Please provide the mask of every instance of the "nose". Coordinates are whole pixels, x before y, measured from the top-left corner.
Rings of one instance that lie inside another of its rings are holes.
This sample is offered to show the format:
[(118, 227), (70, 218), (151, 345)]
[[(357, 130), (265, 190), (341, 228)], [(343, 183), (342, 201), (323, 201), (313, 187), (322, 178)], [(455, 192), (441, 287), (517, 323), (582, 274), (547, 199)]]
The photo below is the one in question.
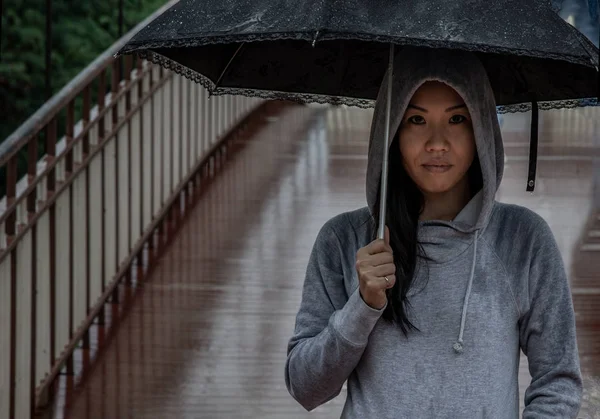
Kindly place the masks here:
[(450, 145), (445, 133), (441, 130), (434, 130), (429, 137), (425, 145), (426, 151), (431, 152), (445, 152), (449, 150), (449, 145)]

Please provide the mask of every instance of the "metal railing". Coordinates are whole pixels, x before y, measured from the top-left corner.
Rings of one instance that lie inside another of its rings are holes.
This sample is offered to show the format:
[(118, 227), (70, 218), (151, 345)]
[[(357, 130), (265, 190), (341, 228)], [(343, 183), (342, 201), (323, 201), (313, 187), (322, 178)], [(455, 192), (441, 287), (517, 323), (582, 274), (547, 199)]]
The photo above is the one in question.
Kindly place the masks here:
[[(192, 192), (206, 176), (211, 176), (235, 135), (266, 103), (259, 100), (239, 97), (209, 97), (204, 88), (147, 62), (127, 57), (115, 60), (112, 55), (137, 31), (137, 27), (104, 53), (47, 103), (0, 146), (0, 168), (6, 170), (6, 195), (0, 203), (0, 333), (0, 419), (33, 417), (36, 408), (47, 397), (47, 391), (60, 372), (73, 373), (73, 352), (76, 347), (89, 348), (89, 328), (94, 320), (103, 323), (103, 304), (119, 289), (115, 286), (139, 265), (144, 264), (145, 252), (152, 249), (175, 212), (180, 212), (182, 200), (189, 203)], [(26, 161), (27, 174), (19, 179), (17, 168), (20, 157)], [(145, 25), (174, 2), (170, 2), (139, 26)]]

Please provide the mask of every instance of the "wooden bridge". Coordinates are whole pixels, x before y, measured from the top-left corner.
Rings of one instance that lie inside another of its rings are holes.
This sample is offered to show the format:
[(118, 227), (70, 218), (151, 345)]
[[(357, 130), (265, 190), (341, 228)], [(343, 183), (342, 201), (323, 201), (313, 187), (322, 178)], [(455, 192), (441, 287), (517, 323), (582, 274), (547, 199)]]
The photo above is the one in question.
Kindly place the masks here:
[[(370, 111), (341, 108), (303, 106), (237, 97), (209, 97), (202, 87), (146, 62), (112, 58), (122, 41), (103, 54), (0, 146), (0, 167), (6, 175), (6, 194), (0, 205), (0, 418), (337, 418), (346, 392), (309, 415), (288, 395), (283, 378), (287, 341), (292, 333), (308, 256), (319, 227), (334, 214), (365, 205), (364, 184)], [(591, 390), (600, 373), (600, 108), (543, 112), (537, 188), (533, 196), (525, 192), (529, 115), (505, 115), (502, 122), (507, 154), (505, 177), (497, 199), (531, 207), (547, 220), (554, 231), (569, 270), (576, 312), (581, 357), (586, 379), (586, 400), (581, 417), (599, 417), (600, 396)], [(525, 357), (520, 374), (522, 393), (530, 381)]]

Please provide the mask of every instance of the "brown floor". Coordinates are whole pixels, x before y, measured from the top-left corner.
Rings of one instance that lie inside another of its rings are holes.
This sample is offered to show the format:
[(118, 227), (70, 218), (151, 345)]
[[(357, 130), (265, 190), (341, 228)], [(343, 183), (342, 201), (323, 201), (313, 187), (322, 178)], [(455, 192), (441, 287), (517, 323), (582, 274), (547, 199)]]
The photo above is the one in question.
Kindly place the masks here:
[[(345, 393), (309, 415), (287, 393), (283, 376), (287, 341), (292, 332), (308, 256), (318, 230), (325, 221), (337, 213), (364, 205), (364, 181), (369, 113), (364, 111), (330, 112), (327, 117), (319, 117), (320, 111), (303, 107), (273, 121), (262, 134), (237, 156), (211, 186), (146, 282), (80, 390), (71, 397), (65, 414), (61, 408), (54, 417), (83, 418), (308, 418), (331, 419), (339, 417)], [(590, 211), (592, 184), (592, 160), (587, 158), (539, 161), (538, 188), (533, 196), (525, 192), (526, 161), (518, 146), (507, 148), (507, 171), (498, 199), (528, 206), (543, 215), (554, 230), (568, 266)], [(600, 360), (598, 323), (589, 322), (580, 332), (586, 374), (597, 373)], [(505, 118), (506, 141), (509, 146), (521, 140), (520, 116)], [(529, 377), (524, 358), (521, 373), (521, 391), (528, 385)], [(580, 417), (588, 418), (592, 408), (586, 405)], [(597, 311), (587, 310), (586, 319), (596, 318)]]

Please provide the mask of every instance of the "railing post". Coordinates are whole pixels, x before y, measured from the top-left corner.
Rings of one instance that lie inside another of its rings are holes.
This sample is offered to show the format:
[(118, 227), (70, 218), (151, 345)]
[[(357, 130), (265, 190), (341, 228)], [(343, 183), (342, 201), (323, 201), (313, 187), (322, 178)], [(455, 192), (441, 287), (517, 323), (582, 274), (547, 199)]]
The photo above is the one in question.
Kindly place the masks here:
[[(105, 288), (106, 269), (105, 266), (106, 253), (105, 248), (106, 237), (105, 228), (105, 211), (104, 209), (106, 200), (105, 193), (104, 177), (105, 175), (105, 162), (106, 154), (104, 148), (101, 148), (100, 178), (101, 188), (100, 205), (102, 210), (101, 214), (100, 232), (101, 238), (100, 249), (101, 291), (104, 292)], [(98, 113), (102, 113), (105, 109), (106, 93), (106, 70), (102, 69), (98, 78)], [(98, 119), (98, 138), (97, 143), (102, 144), (105, 137), (105, 130), (106, 124), (104, 115)], [(105, 323), (104, 314), (104, 310), (101, 310), (98, 316), (98, 322), (103, 325)]]
[[(68, 204), (69, 209), (68, 232), (69, 237), (68, 256), (69, 265), (68, 274), (68, 323), (69, 339), (73, 338), (74, 328), (74, 232), (74, 208), (73, 185), (68, 188), (69, 199)], [(74, 116), (75, 98), (67, 104), (66, 133), (66, 145), (69, 149), (66, 155), (66, 179), (70, 178), (74, 169), (74, 148), (73, 144), (75, 119)], [(66, 366), (66, 373), (69, 377), (74, 375), (74, 364), (73, 355), (67, 359)]]
[[(30, 292), (31, 304), (31, 327), (30, 362), (29, 366), (30, 370), (30, 384), (29, 388), (30, 394), (30, 412), (35, 412), (36, 367), (37, 333), (37, 246), (38, 239), (37, 226), (34, 224), (32, 228), (31, 260), (31, 288)], [(29, 140), (28, 147), (27, 175), (29, 185), (33, 184), (37, 171), (38, 147), (39, 135), (35, 135)], [(36, 213), (37, 199), (37, 186), (27, 197), (27, 222), (31, 222)]]
[(111, 101), (113, 102), (112, 113), (112, 120), (113, 128), (117, 124), (118, 120), (118, 103), (114, 99), (119, 91), (119, 86), (121, 78), (120, 77), (120, 65), (121, 59), (117, 59), (112, 63), (111, 76)]
[[(120, 179), (118, 159), (119, 159), (118, 150), (118, 140), (119, 136), (115, 132), (115, 184), (114, 182), (115, 194), (114, 206), (115, 208), (115, 228), (114, 232), (115, 236), (114, 248), (115, 256), (115, 271), (118, 271), (120, 263), (119, 262), (119, 193)], [(119, 105), (118, 100), (114, 100), (119, 92), (120, 78), (121, 59), (117, 59), (113, 62), (111, 74), (112, 79), (111, 84), (112, 119), (112, 129), (115, 130), (119, 120)], [(118, 287), (115, 287), (112, 294), (112, 303), (117, 304), (119, 300), (119, 294)]]
[[(28, 144), (27, 172), (28, 176), (28, 183), (30, 186), (34, 182), (37, 172), (38, 145), (39, 137), (40, 136), (36, 135), (31, 138)], [(27, 207), (28, 217), (29, 221), (32, 218), (36, 211), (37, 196), (36, 191), (34, 191), (28, 195), (27, 200)]]
[[(72, 144), (74, 136), (74, 127), (75, 123), (74, 118), (74, 100), (71, 100), (67, 106), (66, 127), (66, 146), (70, 147)], [(66, 178), (73, 172), (74, 164), (74, 151), (72, 147), (67, 153), (66, 158)]]
[[(56, 156), (56, 119), (52, 119), (49, 123), (46, 128), (46, 164), (48, 165), (53, 164)], [(53, 194), (56, 188), (56, 169), (54, 168), (48, 173), (47, 180), (47, 199)]]
[[(90, 185), (90, 172), (89, 167), (86, 167), (85, 176), (85, 237), (85, 246), (86, 250), (85, 259), (86, 273), (85, 271), (86, 291), (85, 299), (86, 315), (89, 315), (91, 303), (91, 262), (92, 258), (91, 253), (91, 232)], [(86, 132), (82, 140), (82, 161), (86, 161), (90, 153), (90, 134), (89, 130), (90, 126), (91, 100), (91, 87), (89, 83), (83, 90), (83, 102), (82, 127)], [(82, 343), (84, 349), (89, 349), (89, 328), (83, 336)]]
[[(17, 302), (16, 283), (16, 252), (14, 249), (9, 256), (11, 260), (9, 274), (10, 278), (1, 278), (10, 282), (10, 300), (9, 323), (10, 327), (9, 334), (9, 418), (13, 419), (15, 416), (16, 356), (16, 317), (17, 313), (16, 306)], [(9, 159), (6, 170), (7, 174), (6, 187), (7, 207), (14, 203), (16, 195), (17, 161), (17, 155), (15, 154)], [(16, 233), (16, 208), (6, 219), (5, 229), (7, 245), (11, 244)]]
[[(84, 88), (83, 95), (83, 104), (82, 125), (83, 129), (88, 129), (90, 124), (91, 102), (91, 88), (89, 84)], [(88, 130), (84, 136), (82, 142), (82, 148), (83, 160), (89, 155), (90, 151), (90, 135)]]
[(30, 377), (29, 375), (30, 384), (29, 388), (30, 394), (30, 411), (33, 417), (35, 410), (35, 392), (37, 384), (36, 381), (36, 373), (37, 367), (36, 362), (37, 358), (36, 354), (37, 346), (37, 298), (38, 294), (37, 285), (37, 252), (38, 234), (37, 225), (34, 225), (32, 229), (32, 251), (31, 256), (32, 260), (31, 267), (31, 288), (30, 292), (31, 304), (30, 314), (31, 313), (30, 358), (30, 362), (29, 366), (30, 370)]
[[(56, 358), (55, 350), (56, 334), (56, 207), (53, 203), (49, 209), (49, 274), (50, 300), (49, 304), (50, 308), (50, 351), (49, 355), (50, 361), (50, 365), (54, 365)], [(56, 119), (52, 119), (46, 128), (46, 164), (53, 164), (56, 156)], [(56, 187), (56, 170), (52, 169), (47, 177), (46, 200), (55, 194)], [(52, 397), (52, 391), (50, 387), (46, 395), (48, 398)]]
[[(127, 229), (127, 251), (130, 252), (132, 247), (131, 227), (132, 217), (132, 155), (132, 128), (131, 123), (128, 123), (126, 128), (127, 132), (126, 138), (127, 144), (127, 156), (120, 156), (127, 159), (127, 172), (126, 176), (127, 182), (125, 186), (127, 191), (127, 198), (128, 202), (127, 207), (127, 226), (122, 227)], [(125, 101), (125, 116), (128, 117), (132, 106), (131, 78), (133, 64), (133, 60), (132, 56), (128, 55), (124, 57), (124, 78), (126, 86)]]
[[(145, 138), (144, 133), (144, 125), (150, 123), (150, 121), (146, 121), (143, 105), (140, 111), (140, 119), (139, 134), (141, 138), (140, 141), (139, 153), (140, 169), (140, 182), (139, 186), (140, 194), (140, 205), (141, 213), (139, 217), (139, 231), (144, 232), (144, 204), (146, 195), (146, 191), (144, 190), (145, 180), (145, 170), (144, 153), (147, 141), (151, 141), (151, 138)], [(144, 95), (144, 86), (143, 61), (141, 58), (137, 58), (136, 65), (136, 74), (138, 82), (138, 96), (136, 100), (137, 104), (142, 103), (142, 99)]]
[[(98, 77), (98, 112), (101, 113), (105, 109), (106, 93), (106, 71), (107, 70), (103, 69)], [(101, 117), (98, 122), (98, 126), (99, 132), (98, 139), (99, 144), (104, 137), (105, 133), (105, 126), (104, 117)]]
[[(9, 207), (15, 202), (16, 196), (17, 170), (17, 155), (15, 154), (10, 159), (7, 165), (6, 172), (6, 193), (7, 207)], [(17, 216), (15, 208), (10, 214), (6, 220), (5, 232), (7, 237), (7, 244), (11, 243), (16, 233), (16, 222)]]

